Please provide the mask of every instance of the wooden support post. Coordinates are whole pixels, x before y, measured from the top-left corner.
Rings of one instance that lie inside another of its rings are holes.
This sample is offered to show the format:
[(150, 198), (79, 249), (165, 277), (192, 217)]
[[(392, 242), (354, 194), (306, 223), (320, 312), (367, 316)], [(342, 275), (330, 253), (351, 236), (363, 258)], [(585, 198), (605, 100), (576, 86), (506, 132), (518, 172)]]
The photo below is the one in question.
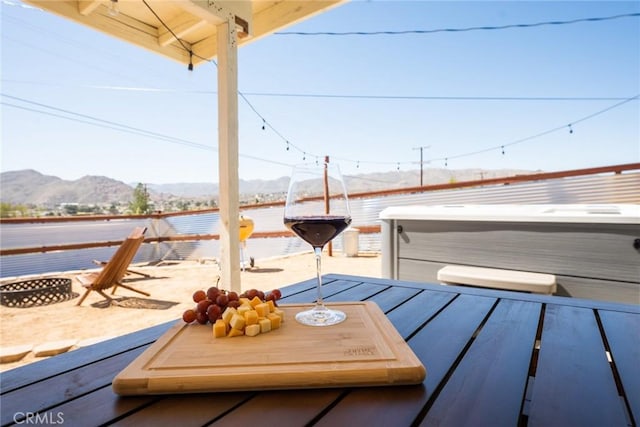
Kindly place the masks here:
[(217, 26), (218, 74), (218, 112), (219, 146), (218, 156), (219, 164), (220, 242), (221, 260), (221, 282), (223, 287), (241, 293), (241, 285), (239, 243), (239, 170), (238, 113), (237, 36), (233, 16), (228, 21)]

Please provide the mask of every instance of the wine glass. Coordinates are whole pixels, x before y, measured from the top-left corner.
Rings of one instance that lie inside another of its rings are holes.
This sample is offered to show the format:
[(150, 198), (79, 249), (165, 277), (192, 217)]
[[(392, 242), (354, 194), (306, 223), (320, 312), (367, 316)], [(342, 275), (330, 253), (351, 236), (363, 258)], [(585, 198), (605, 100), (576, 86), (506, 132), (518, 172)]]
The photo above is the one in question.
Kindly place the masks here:
[(296, 314), (295, 319), (302, 324), (314, 326), (327, 326), (339, 323), (346, 319), (346, 314), (341, 311), (329, 308), (324, 305), (322, 297), (321, 264), (321, 255), (324, 246), (346, 228), (351, 222), (347, 195), (343, 180), (338, 166), (326, 162), (316, 164), (304, 164), (295, 166), (292, 175), (287, 196), (284, 215), (284, 224), (297, 235), (312, 246), (316, 260), (317, 280), (317, 299), (314, 308)]

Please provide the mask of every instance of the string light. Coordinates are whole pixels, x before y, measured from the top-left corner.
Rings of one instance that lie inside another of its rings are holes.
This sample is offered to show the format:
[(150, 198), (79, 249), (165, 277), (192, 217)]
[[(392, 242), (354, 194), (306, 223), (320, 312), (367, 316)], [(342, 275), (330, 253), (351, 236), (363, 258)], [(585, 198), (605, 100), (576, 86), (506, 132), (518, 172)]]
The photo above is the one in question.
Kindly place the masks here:
[[(471, 152), (443, 158), (433, 158), (432, 161), (444, 160), (447, 168), (449, 158), (457, 158), (466, 157), (494, 150), (500, 147), (502, 154), (505, 154), (504, 147), (519, 144), (555, 132), (568, 126), (564, 125), (537, 134), (508, 143)], [(640, 94), (623, 100), (611, 106), (574, 121), (568, 125), (571, 135), (573, 131), (571, 124), (576, 124), (594, 117), (634, 100), (640, 99)], [(188, 49), (181, 39), (177, 37), (173, 31), (166, 25), (147, 3), (146, 0), (141, 0), (160, 21), (190, 55), (193, 55), (192, 51)], [(287, 151), (289, 151), (290, 146), (303, 153), (303, 161), (306, 160), (306, 154), (308, 153), (289, 141), (270, 124), (269, 125), (270, 129), (285, 141)], [(572, 23), (586, 21), (594, 21), (611, 19), (615, 19), (623, 17), (635, 17), (640, 16), (640, 13), (634, 14), (623, 15), (601, 18), (591, 18), (580, 20), (568, 21), (563, 23)], [(238, 94), (247, 104), (263, 121), (262, 128), (265, 131), (267, 123), (266, 120), (255, 108), (242, 92), (238, 91)], [(506, 26), (499, 28), (523, 27), (556, 24), (556, 22), (551, 23), (524, 24)], [(361, 161), (332, 156), (333, 159), (349, 162), (355, 162), (358, 169)], [(217, 63), (213, 60), (201, 57), (197, 55), (196, 56), (204, 61), (209, 62), (217, 67)], [(370, 162), (364, 163), (377, 164), (392, 164), (395, 162)], [(396, 167), (399, 172), (401, 162), (396, 162)], [(470, 28), (464, 31), (487, 28)]]
[(188, 69), (189, 71), (193, 71), (193, 60), (192, 62), (193, 57), (193, 53), (190, 49), (189, 54), (189, 60)]

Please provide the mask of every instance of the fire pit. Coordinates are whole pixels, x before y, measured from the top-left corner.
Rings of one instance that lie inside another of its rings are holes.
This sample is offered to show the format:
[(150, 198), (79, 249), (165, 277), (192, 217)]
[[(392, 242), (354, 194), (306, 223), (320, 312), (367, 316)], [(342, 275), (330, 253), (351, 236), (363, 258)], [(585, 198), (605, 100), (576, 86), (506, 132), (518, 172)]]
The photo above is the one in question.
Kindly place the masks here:
[(41, 278), (36, 279), (5, 284), (0, 286), (0, 304), (6, 306), (16, 308), (25, 308), (46, 305), (66, 301), (77, 297), (78, 294), (72, 292), (72, 283), (71, 279), (63, 278)]

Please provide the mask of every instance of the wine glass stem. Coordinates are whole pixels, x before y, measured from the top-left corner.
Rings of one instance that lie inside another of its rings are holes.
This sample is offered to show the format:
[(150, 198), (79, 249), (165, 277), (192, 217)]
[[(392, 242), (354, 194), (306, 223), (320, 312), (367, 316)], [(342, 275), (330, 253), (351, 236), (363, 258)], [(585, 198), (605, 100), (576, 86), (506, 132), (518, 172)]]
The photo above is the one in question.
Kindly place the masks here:
[(321, 269), (321, 263), (322, 247), (314, 247), (314, 252), (316, 260), (317, 274), (317, 293), (316, 308), (324, 308), (322, 293), (321, 286), (322, 288)]

